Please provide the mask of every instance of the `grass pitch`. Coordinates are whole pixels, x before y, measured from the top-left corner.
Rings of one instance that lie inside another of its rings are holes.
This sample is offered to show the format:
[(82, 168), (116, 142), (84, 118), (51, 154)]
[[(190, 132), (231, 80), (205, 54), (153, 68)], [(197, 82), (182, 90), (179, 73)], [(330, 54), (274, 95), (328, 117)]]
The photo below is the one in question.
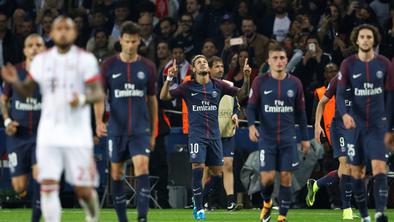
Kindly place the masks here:
[[(288, 221), (293, 222), (329, 222), (342, 221), (342, 211), (336, 210), (319, 210), (312, 209), (308, 210), (290, 210), (288, 217)], [(244, 210), (233, 212), (228, 212), (224, 210), (218, 210), (210, 212), (207, 212), (207, 222), (259, 222), (259, 210), (255, 209), (256, 210)], [(149, 211), (148, 222), (192, 222), (194, 221), (191, 210), (180, 210), (176, 209), (166, 210), (158, 210), (154, 209)], [(26, 222), (30, 221), (31, 209), (0, 209), (0, 222)], [(62, 222), (84, 222), (84, 212), (80, 209), (63, 209), (62, 216)], [(114, 209), (103, 209), (101, 212), (101, 222), (117, 222)], [(128, 217), (130, 222), (136, 221), (136, 209), (128, 209)], [(394, 220), (394, 213), (392, 209), (387, 210), (389, 221)], [(272, 220), (270, 221), (275, 222), (278, 212), (274, 210)], [(373, 220), (374, 211), (370, 211), (370, 214)], [(352, 221), (360, 221), (360, 218), (356, 218)]]

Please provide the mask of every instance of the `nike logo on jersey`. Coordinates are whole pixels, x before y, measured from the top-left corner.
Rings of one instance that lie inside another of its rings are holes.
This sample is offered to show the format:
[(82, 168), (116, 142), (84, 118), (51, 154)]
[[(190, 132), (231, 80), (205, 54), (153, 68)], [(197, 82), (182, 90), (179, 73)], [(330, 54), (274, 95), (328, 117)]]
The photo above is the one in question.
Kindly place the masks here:
[(194, 96), (198, 94), (199, 93), (191, 93), (191, 96)]
[(112, 78), (115, 79), (122, 75), (122, 73), (115, 73), (117, 74), (112, 74)]
[(362, 74), (363, 73), (359, 73), (357, 74), (353, 74), (353, 79), (359, 78)]
[(272, 93), (272, 90), (268, 90), (270, 91), (264, 91), (264, 95), (266, 95)]
[(295, 162), (297, 163), (292, 163), (292, 167), (295, 167), (299, 165), (299, 162)]

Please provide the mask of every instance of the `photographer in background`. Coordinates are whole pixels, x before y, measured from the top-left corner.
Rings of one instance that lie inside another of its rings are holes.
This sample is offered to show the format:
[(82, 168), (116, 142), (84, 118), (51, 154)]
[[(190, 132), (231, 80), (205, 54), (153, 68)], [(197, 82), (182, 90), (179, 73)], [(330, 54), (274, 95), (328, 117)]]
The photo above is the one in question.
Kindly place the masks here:
[(313, 93), (315, 89), (323, 85), (325, 81), (324, 72), (324, 68), (327, 64), (331, 62), (331, 55), (323, 52), (321, 48), (317, 37), (313, 35), (309, 35), (306, 41), (306, 45), (305, 52), (303, 58), (296, 67), (294, 73), (301, 81), (304, 88), (305, 97), (306, 105), (306, 111), (308, 120), (308, 124), (311, 124), (313, 104)]

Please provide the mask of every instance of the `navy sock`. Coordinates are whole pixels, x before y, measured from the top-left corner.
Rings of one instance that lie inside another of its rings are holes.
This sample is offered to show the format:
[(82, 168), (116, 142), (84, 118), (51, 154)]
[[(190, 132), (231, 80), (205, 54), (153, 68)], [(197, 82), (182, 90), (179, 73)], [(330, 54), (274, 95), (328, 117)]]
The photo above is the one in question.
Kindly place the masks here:
[(39, 222), (41, 217), (41, 213), (40, 198), (40, 184), (38, 183), (34, 180), (32, 180), (33, 182), (33, 187), (32, 204), (32, 216), (31, 221), (34, 222)]
[(217, 191), (219, 183), (220, 184), (221, 184), (222, 178), (221, 176), (211, 176), (210, 180), (206, 184), (203, 191), (203, 197), (206, 201), (210, 193)]
[(388, 188), (387, 175), (383, 174), (377, 174), (375, 177), (374, 189), (374, 193), (375, 205), (376, 212), (380, 212), (383, 213), (385, 209), (387, 203), (388, 193)]
[(281, 185), (280, 187), (279, 194), (279, 198), (278, 196), (280, 206), (279, 209), (279, 215), (286, 216), (291, 204), (291, 195), (292, 195), (291, 191), (291, 187), (286, 187)]
[(330, 172), (325, 176), (317, 180), (317, 185), (319, 188), (331, 185), (332, 184), (337, 183), (339, 181), (339, 177), (336, 170)]
[(203, 207), (203, 199), (202, 182), (203, 172), (203, 168), (194, 168), (196, 169), (192, 169), (192, 189), (194, 200), (195, 206), (197, 210), (198, 211), (202, 209)]
[(112, 186), (114, 206), (118, 219), (119, 222), (126, 222), (128, 221), (126, 211), (126, 200), (125, 193), (124, 184), (123, 180), (117, 180), (119, 181), (112, 180)]
[(145, 175), (141, 175), (136, 177), (137, 187), (136, 185), (137, 199), (138, 218), (146, 218), (149, 207), (150, 186), (150, 184), (149, 177), (146, 173)]
[(264, 202), (269, 202), (271, 200), (271, 196), (273, 192), (274, 187), (273, 184), (267, 186), (261, 185), (261, 195), (262, 197)]
[(231, 203), (235, 203), (235, 198), (234, 194), (229, 194), (231, 195), (227, 195), (227, 203), (228, 207)]
[(353, 178), (353, 193), (354, 197), (359, 209), (361, 217), (363, 217), (363, 218), (368, 216), (367, 196), (367, 191), (364, 179), (357, 179)]
[(348, 175), (342, 175), (342, 177), (340, 179), (340, 190), (341, 194), (342, 208), (344, 209), (351, 208), (352, 187), (352, 177)]

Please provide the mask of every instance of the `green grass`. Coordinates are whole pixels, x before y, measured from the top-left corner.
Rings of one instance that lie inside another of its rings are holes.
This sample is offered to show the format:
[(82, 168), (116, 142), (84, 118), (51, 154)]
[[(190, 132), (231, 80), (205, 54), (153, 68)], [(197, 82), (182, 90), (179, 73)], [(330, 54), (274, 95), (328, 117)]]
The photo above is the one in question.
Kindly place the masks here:
[[(293, 222), (328, 222), (341, 221), (342, 212), (337, 210), (290, 210), (288, 217), (288, 221)], [(243, 210), (235, 212), (228, 212), (224, 210), (219, 210), (211, 212), (207, 212), (207, 222), (259, 222), (258, 216), (260, 211), (256, 210)], [(150, 222), (191, 222), (195, 221), (192, 217), (192, 210), (150, 210), (148, 218)], [(30, 221), (30, 209), (0, 209), (0, 222), (25, 222)], [(82, 210), (78, 209), (65, 209), (62, 214), (63, 216), (62, 222), (83, 222), (84, 215)], [(101, 222), (116, 222), (116, 216), (113, 209), (103, 209), (101, 212)], [(136, 213), (135, 209), (129, 209), (128, 212), (129, 221), (131, 222), (136, 221)], [(387, 210), (390, 219), (394, 219), (394, 212), (391, 210)], [(271, 221), (275, 222), (278, 211), (273, 211), (273, 217)], [(373, 211), (370, 211), (371, 216), (373, 217)], [(357, 218), (352, 221), (361, 221)]]

